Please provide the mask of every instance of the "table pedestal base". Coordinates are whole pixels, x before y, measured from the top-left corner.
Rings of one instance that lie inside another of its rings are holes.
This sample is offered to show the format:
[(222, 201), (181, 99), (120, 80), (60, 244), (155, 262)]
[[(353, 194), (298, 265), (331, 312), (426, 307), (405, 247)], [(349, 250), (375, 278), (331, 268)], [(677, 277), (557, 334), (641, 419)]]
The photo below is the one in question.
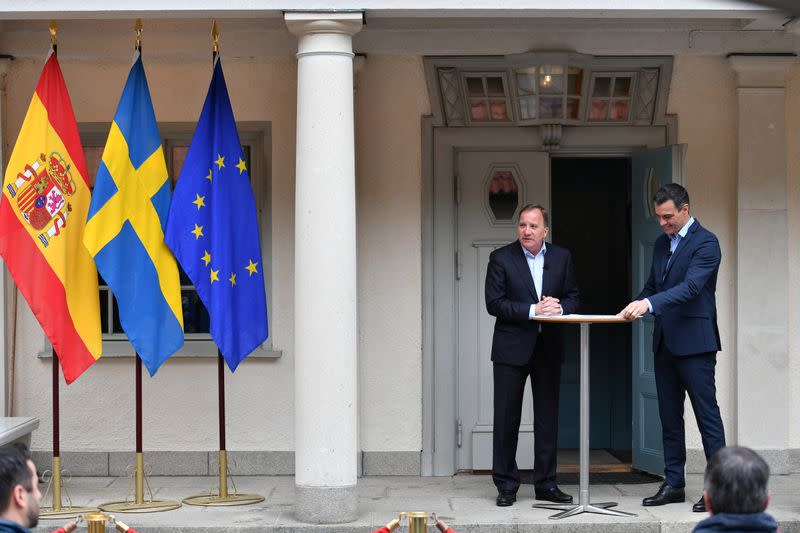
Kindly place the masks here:
[(636, 514), (610, 509), (609, 508), (617, 505), (617, 502), (601, 502), (603, 503), (583, 504), (534, 504), (532, 507), (546, 509), (559, 510), (563, 512), (555, 513), (548, 518), (557, 520), (584, 513), (591, 513), (616, 516), (633, 517), (637, 516)]

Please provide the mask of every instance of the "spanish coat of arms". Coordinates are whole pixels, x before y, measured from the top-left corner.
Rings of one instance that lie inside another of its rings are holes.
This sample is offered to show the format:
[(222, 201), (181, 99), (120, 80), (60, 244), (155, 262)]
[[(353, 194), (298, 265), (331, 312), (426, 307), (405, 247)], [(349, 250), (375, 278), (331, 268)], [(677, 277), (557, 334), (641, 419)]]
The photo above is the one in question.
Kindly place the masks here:
[(72, 208), (67, 199), (75, 193), (76, 185), (69, 165), (59, 153), (51, 152), (49, 156), (42, 153), (38, 159), (30, 164), (26, 164), (24, 171), (18, 173), (16, 181), (6, 186), (11, 198), (15, 198), (21, 215), (35, 230), (41, 232), (38, 236), (44, 247), (48, 246), (50, 240), (60, 234), (60, 229), (66, 226), (66, 219)]

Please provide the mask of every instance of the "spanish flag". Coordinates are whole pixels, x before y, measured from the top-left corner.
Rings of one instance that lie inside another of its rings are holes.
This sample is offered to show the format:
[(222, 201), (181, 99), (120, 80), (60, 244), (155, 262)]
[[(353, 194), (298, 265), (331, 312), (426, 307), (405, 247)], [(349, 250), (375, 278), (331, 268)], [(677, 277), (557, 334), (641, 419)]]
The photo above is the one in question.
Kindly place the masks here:
[(83, 243), (84, 228), (91, 197), (85, 160), (72, 107), (56, 54), (52, 51), (46, 61), (6, 170), (0, 206), (0, 252), (17, 286), (41, 325), (60, 360), (66, 382), (71, 383), (99, 358), (101, 353), (101, 334), (97, 271), (93, 260)]

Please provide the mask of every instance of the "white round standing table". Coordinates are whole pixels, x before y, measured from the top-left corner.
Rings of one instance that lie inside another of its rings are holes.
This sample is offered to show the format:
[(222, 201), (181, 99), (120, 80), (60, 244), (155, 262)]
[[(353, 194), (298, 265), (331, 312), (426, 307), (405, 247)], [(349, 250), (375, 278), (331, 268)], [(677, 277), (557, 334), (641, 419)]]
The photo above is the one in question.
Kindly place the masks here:
[(609, 508), (616, 506), (618, 502), (591, 503), (589, 493), (590, 412), (589, 377), (590, 369), (589, 365), (590, 355), (589, 328), (590, 324), (606, 323), (623, 323), (631, 321), (615, 315), (583, 315), (573, 314), (557, 316), (538, 316), (531, 319), (544, 323), (575, 323), (580, 325), (580, 396), (579, 461), (580, 465), (579, 484), (579, 499), (577, 504), (534, 504), (532, 507), (557, 510), (562, 512), (551, 515), (550, 519), (561, 519), (585, 513), (593, 513), (617, 516), (638, 516), (634, 514)]

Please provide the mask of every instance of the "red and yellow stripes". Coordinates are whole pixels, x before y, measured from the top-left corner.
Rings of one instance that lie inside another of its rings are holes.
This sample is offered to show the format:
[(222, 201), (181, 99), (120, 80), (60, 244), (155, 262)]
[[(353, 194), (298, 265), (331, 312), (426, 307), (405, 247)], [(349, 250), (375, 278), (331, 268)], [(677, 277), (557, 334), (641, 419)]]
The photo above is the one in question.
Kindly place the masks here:
[[(0, 206), (0, 251), (16, 283), (44, 330), (60, 359), (66, 381), (71, 383), (102, 354), (97, 274), (94, 262), (82, 241), (86, 217), (91, 199), (85, 160), (69, 96), (55, 54), (51, 54), (47, 60), (7, 167)], [(42, 165), (41, 154), (48, 158), (56, 152), (69, 166), (75, 190), (73, 194), (64, 196), (69, 208), (64, 211), (63, 227), (57, 227), (55, 234), (47, 235), (47, 229), (39, 231), (24, 219), (19, 205), (20, 199), (27, 209), (31, 207), (30, 193), (20, 187), (21, 198), (12, 196), (9, 187), (14, 190), (20, 173), (38, 160)]]

